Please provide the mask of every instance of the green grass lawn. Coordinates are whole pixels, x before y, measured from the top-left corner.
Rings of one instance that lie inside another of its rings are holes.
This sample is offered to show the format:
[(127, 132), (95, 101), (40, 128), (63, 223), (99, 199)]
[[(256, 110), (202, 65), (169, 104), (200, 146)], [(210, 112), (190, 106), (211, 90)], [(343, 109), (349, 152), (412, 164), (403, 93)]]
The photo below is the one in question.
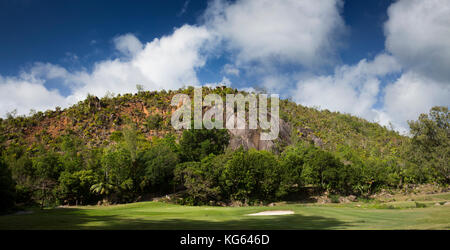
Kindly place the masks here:
[[(450, 229), (450, 206), (434, 206), (434, 201), (424, 208), (415, 208), (415, 202), (398, 202), (388, 203), (391, 205), (372, 203), (331, 204), (323, 205), (306, 204), (293, 204), (271, 207), (256, 206), (252, 207), (225, 207), (187, 206), (175, 205), (158, 202), (142, 202), (130, 204), (107, 206), (91, 206), (35, 210), (30, 214), (17, 214), (0, 216), (0, 229)], [(248, 216), (248, 214), (268, 210), (293, 210), (296, 214), (289, 215), (267, 216)]]

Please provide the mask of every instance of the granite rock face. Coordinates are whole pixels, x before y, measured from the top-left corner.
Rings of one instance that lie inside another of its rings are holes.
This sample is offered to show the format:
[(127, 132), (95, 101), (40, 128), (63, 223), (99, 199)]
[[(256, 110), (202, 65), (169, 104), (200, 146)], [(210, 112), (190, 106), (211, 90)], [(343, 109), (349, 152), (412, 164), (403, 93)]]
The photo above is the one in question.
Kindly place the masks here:
[[(285, 144), (290, 144), (291, 140), (290, 141), (291, 133), (291, 128), (290, 124), (280, 119), (279, 126), (279, 131), (278, 138), (274, 140), (261, 140), (261, 135), (262, 131), (260, 127), (256, 129), (249, 129), (247, 123), (245, 129), (227, 129), (230, 134), (230, 140), (229, 147), (234, 150), (242, 146), (245, 149), (249, 149), (253, 148), (258, 150), (262, 150), (273, 151), (275, 146), (278, 141)], [(234, 121), (237, 122), (238, 118)]]
[(279, 133), (278, 138), (274, 140), (261, 140), (261, 130), (258, 126), (258, 129), (249, 129), (247, 125), (245, 129), (227, 129), (230, 134), (230, 140), (229, 147), (234, 150), (238, 149), (241, 145), (245, 149), (249, 149), (253, 148), (259, 150), (276, 151), (276, 144), (279, 143), (287, 145), (291, 144), (291, 136), (295, 136), (305, 141), (309, 141), (317, 147), (323, 147), (324, 143), (323, 143), (322, 139), (315, 135), (311, 129), (299, 127), (293, 129), (291, 125), (287, 122), (281, 119), (280, 118), (280, 122)]

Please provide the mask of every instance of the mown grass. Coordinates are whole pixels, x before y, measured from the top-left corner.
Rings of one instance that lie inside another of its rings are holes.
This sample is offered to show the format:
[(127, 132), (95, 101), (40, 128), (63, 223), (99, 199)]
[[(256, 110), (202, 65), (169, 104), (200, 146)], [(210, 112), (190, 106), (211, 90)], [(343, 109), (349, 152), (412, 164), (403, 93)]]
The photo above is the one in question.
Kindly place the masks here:
[[(34, 210), (32, 214), (16, 214), (0, 216), (0, 229), (333, 229), (450, 229), (450, 206), (435, 206), (428, 203), (425, 208), (417, 208), (415, 201), (401, 202), (380, 203), (374, 202), (369, 203), (331, 204), (322, 205), (312, 204), (289, 204), (272, 207), (257, 206), (253, 207), (220, 207), (198, 206), (183, 206), (157, 202), (142, 202), (130, 204), (107, 206), (91, 206)], [(267, 210), (292, 210), (296, 213), (292, 215), (270, 216), (248, 216), (248, 214)]]

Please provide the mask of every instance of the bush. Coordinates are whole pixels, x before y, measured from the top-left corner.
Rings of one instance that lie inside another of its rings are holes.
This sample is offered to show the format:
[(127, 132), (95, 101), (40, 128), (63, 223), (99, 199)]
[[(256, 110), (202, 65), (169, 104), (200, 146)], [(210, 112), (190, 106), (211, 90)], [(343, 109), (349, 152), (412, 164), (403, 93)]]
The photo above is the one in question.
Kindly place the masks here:
[(15, 188), (15, 199), (17, 204), (31, 205), (34, 204), (32, 197), (33, 195), (33, 190), (31, 187), (17, 184)]
[(328, 195), (328, 197), (331, 201), (333, 203), (340, 203), (340, 199), (339, 201), (340, 196), (336, 194), (332, 194)]
[(220, 184), (219, 180), (226, 164), (230, 158), (232, 154), (223, 154), (218, 156), (211, 155), (205, 158), (200, 162), (188, 162), (177, 165), (175, 172), (175, 181), (183, 185), (186, 189), (186, 194), (183, 201), (184, 204), (195, 205), (209, 204), (212, 200), (214, 202), (226, 200), (228, 198), (224, 196), (223, 188)]
[(231, 201), (240, 201), (244, 203), (251, 203), (261, 201), (270, 201), (275, 199), (281, 179), (281, 169), (276, 158), (272, 153), (265, 151), (259, 151), (251, 149), (250, 151), (239, 150), (235, 152), (230, 160), (226, 164), (221, 176), (221, 184)]
[(201, 162), (187, 162), (181, 164), (177, 166), (175, 173), (176, 179), (183, 184), (186, 189), (186, 194), (184, 198), (184, 204), (195, 205), (201, 205), (208, 204), (208, 201), (213, 200), (219, 200), (218, 196), (220, 195), (220, 187), (216, 185), (218, 183), (214, 183), (214, 177), (207, 172)]
[(426, 208), (427, 207), (425, 203), (420, 203), (416, 201), (415, 203), (415, 207), (418, 208)]
[(156, 130), (160, 129), (163, 125), (164, 120), (162, 116), (158, 114), (154, 114), (156, 115), (150, 115), (147, 119), (146, 123), (146, 127), (150, 130)]

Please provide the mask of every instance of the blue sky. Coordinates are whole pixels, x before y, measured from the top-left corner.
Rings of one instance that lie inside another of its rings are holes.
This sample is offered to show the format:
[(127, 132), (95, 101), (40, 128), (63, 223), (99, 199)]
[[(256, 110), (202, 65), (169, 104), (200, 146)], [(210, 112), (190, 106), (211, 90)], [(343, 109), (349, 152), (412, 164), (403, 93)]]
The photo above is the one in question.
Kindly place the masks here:
[(197, 1), (189, 2), (186, 12), (181, 15), (185, 0), (175, 1), (94, 1), (75, 1), (71, 0), (65, 1), (49, 1), (1, 0), (0, 5), (0, 29), (3, 34), (0, 45), (0, 74), (16, 74), (20, 69), (28, 64), (38, 61), (42, 61), (60, 64), (69, 67), (76, 67), (82, 65), (72, 65), (68, 53), (78, 56), (83, 66), (92, 64), (100, 59), (108, 58), (113, 56), (113, 49), (112, 38), (125, 33), (133, 33), (144, 41), (150, 41), (157, 37), (171, 33), (173, 29), (186, 23), (195, 24), (200, 13), (207, 6), (207, 2)]
[(62, 1), (0, 0), (0, 115), (17, 108), (18, 114), (28, 114), (30, 109), (43, 110), (57, 106), (66, 107), (82, 99), (89, 93), (101, 96), (109, 92), (116, 94), (135, 91), (135, 84), (143, 84), (147, 90), (174, 89), (187, 85), (199, 85), (224, 83), (240, 89), (262, 88), (292, 99), (298, 103), (357, 115), (384, 125), (392, 124), (398, 131), (405, 131), (407, 120), (415, 119), (419, 113), (426, 112), (434, 105), (448, 105), (449, 101), (450, 63), (450, 3), (444, 0), (399, 0), (347, 1), (335, 0), (230, 1), (222, 0), (201, 1), (193, 0), (153, 1)]
[[(116, 36), (128, 33), (133, 33), (142, 41), (150, 41), (161, 36), (171, 34), (174, 28), (187, 24), (195, 25), (199, 23), (202, 15), (207, 7), (208, 1), (192, 1), (180, 0), (158, 1), (109, 1), (105, 0), (85, 1), (57, 1), (1, 0), (0, 5), (0, 29), (4, 35), (0, 42), (0, 74), (5, 75), (17, 74), (20, 70), (37, 61), (47, 62), (73, 68), (82, 67), (90, 67), (99, 60), (114, 57), (114, 46), (111, 40)], [(383, 22), (387, 19), (386, 11), (392, 0), (371, 0), (367, 1), (347, 0), (344, 5), (342, 12), (345, 21), (349, 27), (345, 47), (339, 52), (343, 63), (353, 64), (366, 57), (372, 57), (384, 49)], [(223, 60), (213, 61), (207, 68), (212, 69), (215, 76)], [(206, 74), (199, 79), (203, 81), (211, 81), (215, 77)], [(75, 63), (71, 58), (74, 54), (79, 58)]]

